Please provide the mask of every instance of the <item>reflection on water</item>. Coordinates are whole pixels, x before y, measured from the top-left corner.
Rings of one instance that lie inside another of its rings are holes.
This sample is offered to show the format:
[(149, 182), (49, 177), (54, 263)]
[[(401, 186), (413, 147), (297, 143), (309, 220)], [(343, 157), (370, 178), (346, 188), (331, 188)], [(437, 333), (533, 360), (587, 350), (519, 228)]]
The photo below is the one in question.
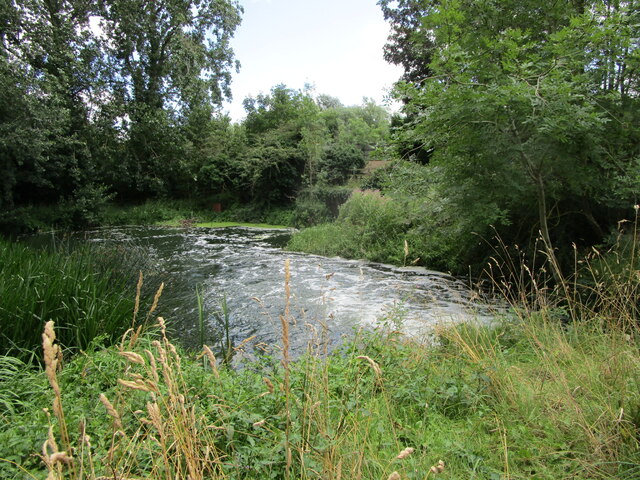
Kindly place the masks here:
[(164, 281), (165, 287), (160, 304), (161, 312), (173, 325), (176, 333), (187, 344), (198, 345), (199, 337), (196, 285), (202, 286), (207, 328), (207, 344), (221, 332), (214, 313), (219, 311), (222, 300), (226, 296), (230, 314), (230, 333), (236, 345), (246, 338), (255, 336), (251, 343), (276, 344), (280, 339), (280, 317), (285, 309), (284, 259), (290, 259), (291, 283), (291, 312), (297, 324), (290, 329), (292, 349), (302, 349), (312, 333), (323, 329), (332, 341), (356, 328), (375, 326), (383, 316), (401, 313), (403, 330), (412, 333), (423, 332), (439, 322), (466, 319), (477, 316), (478, 307), (469, 300), (470, 294), (464, 283), (444, 274), (417, 268), (398, 268), (384, 265), (282, 251), (289, 235), (288, 231), (239, 228), (209, 229), (178, 229), (159, 227), (124, 227), (84, 232), (84, 237), (93, 242), (135, 247), (150, 258), (144, 264), (155, 282)]

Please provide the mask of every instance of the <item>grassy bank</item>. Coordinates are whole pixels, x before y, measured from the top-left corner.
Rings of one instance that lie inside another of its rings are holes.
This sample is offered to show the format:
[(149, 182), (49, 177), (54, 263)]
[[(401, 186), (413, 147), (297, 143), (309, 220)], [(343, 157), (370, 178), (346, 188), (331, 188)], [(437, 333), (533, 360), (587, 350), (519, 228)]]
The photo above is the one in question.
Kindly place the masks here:
[(102, 224), (107, 225), (144, 225), (161, 224), (175, 226), (265, 226), (269, 227), (290, 225), (292, 212), (288, 209), (282, 208), (263, 208), (253, 205), (243, 205), (235, 203), (219, 205), (220, 211), (216, 211), (213, 204), (206, 204), (202, 202), (156, 200), (137, 205), (130, 205), (112, 206), (106, 211)]
[(290, 250), (329, 256), (338, 256), (399, 265), (427, 265), (431, 268), (446, 271), (455, 269), (459, 261), (458, 246), (439, 234), (437, 228), (425, 224), (425, 218), (432, 216), (425, 200), (405, 195), (384, 195), (378, 190), (355, 190), (346, 202), (340, 208), (338, 217), (335, 221), (307, 228), (293, 235), (288, 245)]
[(1, 361), (0, 472), (3, 478), (42, 478), (49, 468), (53, 478), (193, 478), (303, 478), (424, 479), (428, 478), (523, 479), (635, 479), (640, 473), (640, 355), (636, 340), (624, 332), (591, 324), (567, 329), (542, 314), (524, 319), (515, 318), (493, 327), (466, 325), (439, 328), (435, 345), (429, 349), (399, 334), (385, 331), (357, 335), (338, 352), (325, 358), (322, 343), (311, 344), (307, 355), (295, 361), (267, 356), (240, 371), (217, 368), (209, 351), (199, 360), (175, 347), (163, 336), (127, 339), (117, 348), (86, 351), (59, 370), (53, 351), (47, 372), (37, 372), (6, 357)]
[(284, 229), (289, 227), (282, 225), (275, 225), (263, 223), (239, 222), (233, 222), (229, 221), (225, 222), (202, 222), (190, 219), (174, 219), (176, 220), (158, 222), (158, 225), (162, 225), (176, 227), (193, 227), (216, 228), (239, 227), (274, 229)]
[(246, 226), (292, 226), (294, 213), (293, 207), (271, 207), (233, 202), (219, 206), (221, 211), (216, 211), (215, 203), (192, 200), (149, 200), (143, 203), (130, 204), (104, 203), (100, 205), (86, 206), (91, 215), (72, 215), (59, 205), (37, 206), (27, 206), (14, 209), (9, 212), (0, 213), (0, 234), (16, 235), (51, 230), (78, 230), (100, 226), (137, 225), (147, 225), (162, 224), (180, 226), (184, 223), (190, 225), (205, 226), (227, 224)]
[(141, 257), (132, 249), (88, 247), (66, 250), (64, 245), (45, 249), (36, 249), (17, 243), (0, 240), (0, 353), (25, 358), (31, 356), (34, 351), (39, 351), (42, 330), (46, 321), (54, 320), (58, 326), (60, 339), (65, 347), (70, 350), (84, 349), (97, 337), (102, 336), (107, 343), (116, 339), (130, 327), (135, 295), (136, 265), (140, 265)]

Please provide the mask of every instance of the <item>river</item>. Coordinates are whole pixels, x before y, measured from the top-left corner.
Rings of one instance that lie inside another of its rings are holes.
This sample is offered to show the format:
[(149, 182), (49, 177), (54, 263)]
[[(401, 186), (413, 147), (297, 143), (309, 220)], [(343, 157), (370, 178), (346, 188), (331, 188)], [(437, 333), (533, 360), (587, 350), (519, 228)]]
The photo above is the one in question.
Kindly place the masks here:
[(463, 281), (441, 273), (420, 268), (401, 268), (379, 264), (289, 252), (283, 249), (291, 232), (286, 230), (243, 228), (206, 229), (202, 228), (181, 229), (164, 227), (120, 227), (83, 232), (82, 236), (90, 242), (135, 249), (147, 257), (144, 272), (151, 282), (165, 283), (159, 310), (182, 342), (192, 346), (198, 345), (201, 339), (196, 288), (200, 287), (205, 321), (205, 343), (211, 344), (223, 334), (219, 319), (222, 302), (226, 299), (229, 315), (229, 334), (235, 346), (250, 338), (246, 345), (249, 350), (260, 344), (271, 345), (280, 343), (281, 330), (280, 317), (285, 311), (285, 260), (290, 262), (290, 337), (292, 350), (300, 352), (312, 337), (322, 335), (334, 345), (358, 328), (373, 328), (387, 322), (389, 326), (413, 335), (428, 334), (437, 323), (467, 320), (487, 316), (485, 309), (472, 301), (472, 294)]

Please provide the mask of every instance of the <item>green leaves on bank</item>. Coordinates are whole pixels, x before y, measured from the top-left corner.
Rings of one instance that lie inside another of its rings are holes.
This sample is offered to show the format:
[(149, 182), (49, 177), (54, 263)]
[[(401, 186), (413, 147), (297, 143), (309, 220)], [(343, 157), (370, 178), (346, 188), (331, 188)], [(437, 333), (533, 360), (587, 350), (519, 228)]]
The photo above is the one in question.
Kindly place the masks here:
[(100, 336), (106, 337), (108, 343), (118, 339), (131, 325), (134, 306), (134, 296), (135, 273), (127, 263), (135, 262), (134, 256), (122, 251), (100, 251), (96, 249), (86, 248), (70, 252), (33, 249), (20, 244), (1, 241), (0, 246), (0, 299), (0, 355), (10, 354), (23, 359), (29, 359), (40, 351), (42, 327), (47, 321), (54, 320), (59, 327), (58, 334), (61, 343), (65, 348), (73, 350), (86, 349), (93, 340)]
[(404, 102), (404, 117), (396, 133), (398, 152), (413, 160), (428, 161), (438, 185), (435, 199), (446, 206), (437, 222), (457, 226), (458, 240), (469, 245), (472, 233), (491, 238), (494, 227), (506, 243), (528, 244), (540, 235), (552, 255), (568, 256), (571, 243), (586, 247), (603, 241), (619, 220), (632, 218), (632, 206), (638, 203), (640, 116), (640, 90), (638, 1), (539, 2), (535, 1), (475, 2), (450, 0), (436, 1), (380, 2), (394, 32), (386, 49), (392, 60), (405, 66), (405, 81), (396, 84), (395, 95)]

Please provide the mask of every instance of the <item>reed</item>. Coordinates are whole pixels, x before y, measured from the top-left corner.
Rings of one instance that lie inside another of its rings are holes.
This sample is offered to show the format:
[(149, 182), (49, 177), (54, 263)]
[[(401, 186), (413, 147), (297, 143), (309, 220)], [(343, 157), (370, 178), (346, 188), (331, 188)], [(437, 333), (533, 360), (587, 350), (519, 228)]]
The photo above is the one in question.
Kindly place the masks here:
[(117, 339), (129, 326), (134, 305), (130, 292), (131, 274), (118, 266), (105, 264), (106, 254), (85, 248), (65, 253), (62, 249), (46, 250), (36, 250), (20, 244), (0, 241), (0, 299), (0, 354), (10, 354), (28, 359), (34, 351), (40, 351), (40, 333), (48, 320), (56, 321), (58, 339), (65, 349), (86, 349), (92, 340), (99, 336), (103, 336), (110, 341)]

